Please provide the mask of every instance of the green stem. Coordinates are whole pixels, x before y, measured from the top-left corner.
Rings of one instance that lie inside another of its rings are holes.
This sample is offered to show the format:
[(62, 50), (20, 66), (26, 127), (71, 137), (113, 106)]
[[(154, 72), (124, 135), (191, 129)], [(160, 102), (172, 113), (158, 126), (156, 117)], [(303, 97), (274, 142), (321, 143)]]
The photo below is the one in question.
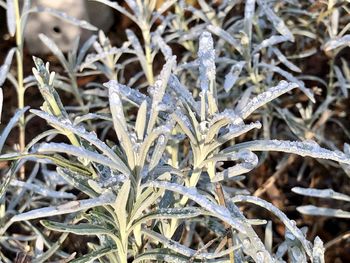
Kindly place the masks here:
[(145, 51), (146, 63), (147, 63), (145, 71), (146, 77), (149, 85), (153, 85), (154, 84), (153, 65), (152, 55), (151, 44), (150, 29), (147, 27), (149, 26), (146, 26), (142, 28), (142, 34), (144, 41), (145, 47)]
[[(25, 92), (23, 78), (24, 80), (23, 73), (23, 43), (21, 23), (21, 18), (19, 8), (19, 1), (15, 0), (14, 5), (16, 21), (16, 42), (17, 48), (16, 52), (17, 70), (17, 77), (18, 87), (17, 91), (18, 101), (18, 109), (20, 110), (24, 108), (24, 94)], [(19, 120), (19, 142), (20, 152), (23, 153), (25, 148), (25, 117), (23, 114)], [(20, 178), (24, 180), (25, 173), (25, 169), (24, 164), (20, 170)]]

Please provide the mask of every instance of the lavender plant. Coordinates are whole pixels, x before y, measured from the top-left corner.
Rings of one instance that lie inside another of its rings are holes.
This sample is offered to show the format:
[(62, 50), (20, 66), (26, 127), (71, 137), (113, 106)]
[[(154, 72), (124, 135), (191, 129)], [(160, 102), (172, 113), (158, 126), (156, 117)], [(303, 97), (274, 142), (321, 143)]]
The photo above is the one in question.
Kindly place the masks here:
[[(131, 19), (141, 29), (142, 45), (133, 31), (127, 30), (127, 41), (119, 48), (113, 47), (107, 36), (100, 32), (78, 48), (78, 42), (66, 58), (53, 41), (43, 35), (39, 36), (57, 57), (68, 75), (68, 79), (50, 71), (49, 65), (38, 58), (34, 58), (33, 76), (27, 78), (28, 85), (37, 85), (44, 101), (40, 110), (31, 108), (30, 113), (46, 121), (52, 128), (38, 135), (19, 152), (0, 154), (0, 161), (12, 161), (12, 165), (5, 175), (0, 190), (1, 206), (0, 245), (6, 250), (18, 251), (14, 244), (33, 242), (32, 262), (41, 262), (66, 257), (71, 262), (286, 262), (324, 262), (325, 247), (319, 237), (308, 241), (306, 228), (301, 228), (282, 211), (267, 201), (248, 192), (242, 181), (267, 158), (265, 152), (274, 151), (316, 158), (322, 164), (338, 165), (348, 172), (350, 161), (349, 146), (345, 144), (343, 153), (333, 143), (325, 143), (325, 136), (317, 128), (324, 127), (324, 111), (336, 100), (340, 93), (347, 97), (348, 79), (348, 67), (342, 58), (342, 68), (335, 65), (337, 56), (348, 44), (347, 25), (339, 32), (339, 13), (348, 11), (330, 2), (323, 16), (330, 17), (329, 36), (321, 46), (328, 52), (335, 51), (330, 60), (330, 78), (325, 101), (312, 107), (316, 97), (302, 80), (314, 80), (324, 84), (320, 78), (306, 75), (294, 76), (302, 70), (288, 53), (288, 48), (299, 35), (316, 39), (312, 33), (305, 32), (304, 21), (293, 17), (302, 5), (299, 1), (246, 1), (243, 6), (244, 15), (231, 16), (237, 3), (226, 0), (214, 5), (198, 0), (198, 8), (183, 1), (167, 1), (156, 10), (156, 1), (127, 1), (130, 10), (112, 1), (96, 0), (112, 7)], [(275, 242), (272, 223), (259, 215), (256, 219), (243, 211), (246, 204), (254, 205), (265, 209), (285, 226), (284, 240)], [(329, 189), (314, 189), (295, 187), (291, 191), (301, 195), (349, 202), (349, 196)], [(87, 252), (67, 253), (61, 246), (70, 233), (88, 237)], [(349, 211), (307, 205), (296, 208), (300, 213), (349, 218)], [(295, 116), (295, 107), (284, 108), (282, 99), (299, 90), (310, 100), (296, 106), (301, 116)], [(78, 87), (77, 77), (103, 74), (108, 79), (106, 83), (90, 83), (84, 91)], [(283, 120), (291, 130), (287, 132), (289, 140), (280, 140), (275, 134), (272, 118)], [(2, 133), (0, 141), (0, 151), (10, 131), (28, 108), (17, 112)], [(61, 100), (57, 89), (73, 93), (80, 106), (67, 107)], [(35, 166), (25, 181), (13, 177), (26, 161), (34, 162)], [(129, 79), (124, 76), (125, 66), (132, 61), (139, 62), (142, 70)], [(0, 71), (0, 84), (9, 76), (8, 69), (15, 51), (11, 49)], [(8, 229), (18, 225), (31, 235), (21, 234), (14, 243)], [(161, 53), (166, 61), (158, 76), (153, 67), (157, 53)], [(177, 58), (172, 48), (174, 43), (182, 45), (185, 51)], [(207, 234), (206, 242), (195, 229), (201, 226)], [(1, 261), (11, 262), (10, 258), (0, 252)], [(53, 232), (60, 233), (55, 241), (50, 237)], [(33, 204), (28, 199), (27, 190), (33, 195)], [(266, 231), (264, 236), (257, 230), (256, 225)], [(302, 50), (309, 40), (300, 41)], [(144, 75), (147, 81), (140, 84), (140, 78)], [(131, 55), (136, 56), (123, 60), (123, 55)], [(312, 139), (326, 145), (328, 149), (322, 147)], [(173, 6), (174, 12), (163, 16)], [(312, 56), (313, 51), (299, 56)], [(96, 52), (87, 54), (92, 46)], [(10, 193), (12, 189), (18, 189), (15, 195)], [(37, 179), (40, 172), (45, 180)], [(40, 218), (40, 227), (34, 222)], [(310, 14), (310, 20), (317, 17)]]

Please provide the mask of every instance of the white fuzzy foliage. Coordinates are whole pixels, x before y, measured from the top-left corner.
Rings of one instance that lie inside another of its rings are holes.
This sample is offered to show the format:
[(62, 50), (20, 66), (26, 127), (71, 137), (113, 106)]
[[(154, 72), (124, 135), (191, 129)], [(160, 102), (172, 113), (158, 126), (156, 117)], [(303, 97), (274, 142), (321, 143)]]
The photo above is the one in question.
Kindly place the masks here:
[(210, 87), (211, 83), (215, 82), (216, 71), (215, 62), (215, 53), (213, 40), (211, 34), (208, 32), (203, 32), (200, 37), (199, 44), (198, 56), (199, 60), (200, 85), (202, 91), (208, 91)]
[(257, 109), (262, 106), (269, 102), (285, 93), (286, 93), (293, 89), (298, 87), (299, 86), (295, 83), (289, 83), (285, 81), (280, 81), (280, 82), (277, 86), (270, 88), (266, 91), (262, 93), (250, 100), (248, 102), (245, 106), (240, 112), (241, 117), (244, 119), (246, 118)]
[(0, 86), (2, 86), (5, 81), (7, 77), (8, 72), (10, 68), (11, 63), (13, 58), (13, 56), (16, 50), (17, 49), (13, 48), (12, 47), (6, 56), (4, 63), (0, 68)]

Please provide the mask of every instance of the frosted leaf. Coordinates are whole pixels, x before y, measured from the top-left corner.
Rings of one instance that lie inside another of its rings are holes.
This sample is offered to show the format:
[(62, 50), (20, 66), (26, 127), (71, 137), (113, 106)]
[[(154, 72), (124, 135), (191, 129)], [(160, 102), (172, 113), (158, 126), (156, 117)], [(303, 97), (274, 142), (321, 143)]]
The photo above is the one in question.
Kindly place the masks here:
[(229, 160), (232, 161), (239, 161), (241, 162), (237, 164), (232, 167), (230, 167), (222, 172), (218, 172), (216, 173), (214, 178), (210, 178), (212, 182), (218, 182), (224, 180), (230, 179), (232, 177), (247, 173), (256, 167), (258, 163), (258, 156), (253, 153), (249, 151), (243, 150), (239, 151), (239, 152), (231, 154)]
[(170, 89), (172, 89), (180, 99), (185, 101), (188, 105), (192, 109), (198, 114), (199, 114), (199, 106), (198, 106), (196, 101), (194, 100), (192, 95), (186, 87), (182, 85), (178, 79), (175, 75), (171, 74), (169, 78), (168, 84)]
[(0, 122), (1, 124), (1, 120), (3, 105), (3, 91), (1, 87), (0, 90)]
[(237, 114), (234, 110), (228, 109), (226, 109), (222, 112), (214, 115), (214, 117), (209, 121), (208, 125), (209, 129), (206, 136), (205, 141), (205, 143), (210, 143), (215, 136), (219, 133), (220, 129), (226, 126), (240, 126), (240, 125), (244, 126), (244, 123), (241, 117), (237, 115)]
[(215, 63), (215, 53), (213, 41), (211, 34), (208, 32), (203, 32), (200, 37), (198, 54), (199, 62), (200, 85), (202, 91), (205, 92), (209, 90), (212, 85), (214, 85), (215, 81), (216, 70)]
[(314, 241), (314, 244), (312, 253), (313, 257), (313, 263), (325, 263), (324, 255), (325, 253), (325, 249), (322, 241), (317, 235)]
[(291, 245), (289, 249), (289, 254), (291, 262), (295, 263), (302, 262), (307, 262), (307, 259), (305, 253), (297, 246), (295, 246)]
[[(131, 219), (135, 219), (137, 220), (128, 221), (133, 223), (130, 229), (134, 229), (139, 225), (155, 219), (159, 220), (166, 219), (176, 219), (183, 220), (189, 218), (197, 217), (202, 215), (205, 211), (199, 208), (191, 207), (183, 207), (181, 208), (162, 208), (156, 209), (143, 215), (139, 213), (134, 213)], [(159, 191), (154, 195), (152, 193), (150, 198), (143, 199), (142, 206), (137, 208), (138, 211), (144, 210), (150, 205), (161, 195), (158, 193), (163, 191)], [(137, 201), (140, 205), (142, 198)], [(142, 194), (147, 193), (146, 191)]]
[(112, 204), (115, 200), (115, 195), (111, 192), (105, 192), (100, 196), (96, 198), (87, 199), (76, 201), (72, 201), (61, 205), (42, 208), (32, 210), (15, 216), (11, 218), (11, 222), (15, 222), (28, 220), (59, 215), (72, 213), (80, 211), (99, 206), (107, 205)]
[[(15, 11), (14, 0), (8, 0), (6, 1), (7, 5), (6, 11), (7, 27), (9, 32), (12, 37), (15, 35), (16, 31), (16, 20)], [(19, 34), (21, 33), (19, 32), (18, 32)]]
[(292, 41), (293, 43), (294, 41), (294, 36), (285, 24), (283, 20), (275, 14), (273, 10), (269, 7), (266, 1), (262, 0), (258, 0), (258, 3), (261, 8), (266, 15), (269, 20), (274, 26), (277, 31), (282, 35), (286, 37)]
[(164, 40), (158, 32), (156, 33), (155, 33), (152, 39), (155, 45), (159, 46), (160, 49), (165, 59), (166, 60), (171, 59), (171, 58), (173, 55), (172, 49), (169, 46)]
[(256, 128), (260, 129), (262, 125), (261, 124), (260, 122), (255, 122), (253, 123), (241, 125), (232, 125), (228, 126), (228, 131), (227, 133), (220, 136), (213, 142), (211, 144), (207, 151), (211, 152), (218, 147), (227, 142), (241, 135), (246, 133), (251, 130)]
[(306, 88), (304, 82), (298, 79), (288, 72), (284, 70), (279, 67), (272, 65), (271, 65), (264, 63), (259, 63), (258, 66), (261, 66), (267, 68), (272, 71), (277, 73), (284, 77), (289, 81), (297, 83), (299, 89), (304, 92), (305, 95), (314, 103), (315, 103), (315, 100), (314, 95), (311, 90)]
[(227, 42), (241, 54), (243, 53), (243, 49), (239, 41), (235, 39), (227, 32), (219, 27), (215, 26), (214, 26), (210, 24), (210, 25), (207, 26), (208, 31), (212, 32), (211, 33), (216, 35)]
[(75, 63), (77, 67), (82, 63), (83, 59), (88, 51), (95, 41), (96, 41), (97, 37), (96, 35), (92, 35), (88, 40), (86, 40), (79, 50), (79, 52), (77, 56), (76, 62)]
[(226, 73), (224, 84), (224, 88), (226, 92), (229, 92), (235, 84), (242, 70), (245, 63), (244, 61), (241, 61), (236, 64), (232, 66), (230, 71), (227, 75)]
[(32, 183), (25, 182), (14, 179), (13, 178), (10, 182), (10, 185), (16, 187), (23, 188), (41, 195), (47, 197), (56, 198), (75, 199), (76, 196), (74, 194), (70, 193), (63, 192), (59, 191), (55, 191), (45, 188), (41, 185), (39, 185)]
[(230, 109), (226, 109), (220, 113), (215, 114), (213, 118), (209, 121), (209, 128), (219, 121), (223, 119), (227, 119), (229, 124), (237, 125), (241, 125), (244, 124), (242, 119), (234, 110)]
[[(117, 86), (110, 86), (109, 89), (109, 95), (110, 111), (111, 111), (114, 124), (116, 132), (118, 133), (118, 131), (121, 127), (123, 129), (126, 134), (127, 132), (127, 125), (126, 120), (124, 115), (123, 106), (122, 102), (119, 96), (118, 88), (115, 87)], [(122, 136), (121, 135), (120, 133), (118, 137)], [(118, 125), (120, 127), (115, 127)], [(123, 138), (118, 138), (121, 139)]]
[(125, 0), (125, 1), (133, 12), (137, 18), (141, 18), (142, 16), (141, 12), (138, 5), (135, 0)]
[(231, 225), (235, 229), (242, 233), (245, 233), (244, 227), (240, 221), (232, 217), (228, 209), (227, 208), (214, 203), (206, 198), (206, 197), (198, 192), (196, 188), (192, 187), (191, 188), (182, 186), (177, 184), (173, 183), (158, 181), (147, 182), (144, 186), (146, 187), (150, 187), (163, 188), (167, 190), (175, 192), (187, 197), (192, 200), (198, 204), (203, 208), (210, 212), (216, 217)]
[(128, 29), (126, 29), (126, 33), (127, 37), (133, 48), (136, 54), (143, 69), (147, 69), (148, 65), (147, 66), (147, 61), (142, 46), (134, 32)]
[(157, 166), (163, 156), (165, 149), (166, 145), (167, 147), (167, 143), (169, 136), (169, 134), (165, 135), (166, 134), (161, 134), (158, 138), (157, 142), (154, 148), (154, 149), (149, 165), (149, 170), (151, 170)]
[[(197, 251), (192, 249), (173, 240), (169, 239), (162, 235), (156, 232), (150, 230), (144, 229), (141, 231), (147, 236), (161, 243), (166, 247), (170, 248), (171, 250), (188, 257), (202, 259), (202, 260), (209, 259), (214, 259), (220, 257), (222, 257), (239, 248), (241, 246), (233, 246), (226, 250), (218, 253), (217, 252), (213, 253), (200, 252), (200, 250)], [(175, 261), (170, 261), (173, 262)]]
[(197, 140), (195, 136), (194, 135), (194, 130), (192, 124), (186, 115), (181, 112), (183, 111), (177, 110), (172, 116), (172, 117), (178, 124), (182, 130), (190, 140), (192, 144), (197, 144)]
[(341, 47), (345, 47), (350, 45), (350, 34), (348, 34), (341, 37), (342, 38), (332, 39), (330, 40), (325, 43), (323, 47), (323, 50), (328, 51), (330, 51), (337, 48)]
[(119, 170), (119, 166), (115, 164), (108, 158), (101, 154), (87, 150), (81, 147), (78, 147), (63, 143), (43, 143), (42, 145), (41, 143), (37, 149), (37, 152), (42, 153), (66, 153), (66, 154), (75, 156), (79, 158), (83, 158), (89, 160), (89, 161), (99, 163), (109, 167), (116, 170)]
[(247, 0), (245, 4), (244, 15), (244, 31), (248, 37), (249, 41), (249, 43), (251, 43), (252, 33), (252, 27), (253, 19), (255, 11), (255, 0)]
[(154, 88), (152, 96), (152, 106), (156, 106), (159, 102), (161, 102), (165, 93), (166, 87), (167, 87), (171, 72), (174, 67), (175, 67), (176, 63), (176, 56), (172, 56), (171, 58), (167, 60), (161, 71), (159, 76), (155, 82), (154, 84)]
[(152, 100), (151, 109), (147, 130), (148, 135), (152, 130), (156, 122), (158, 115), (159, 111), (158, 106), (159, 104), (162, 100), (164, 96), (172, 69), (175, 67), (176, 63), (176, 56), (172, 56), (171, 59), (168, 59), (160, 73), (159, 77), (157, 79), (154, 84), (154, 88), (152, 94)]
[(40, 39), (47, 47), (59, 60), (64, 67), (67, 72), (70, 72), (71, 70), (70, 66), (65, 58), (63, 53), (52, 39), (48, 37), (44, 34), (40, 33), (39, 36)]
[[(139, 152), (138, 163), (141, 167), (145, 162), (152, 144), (162, 135), (166, 137), (170, 134), (172, 130), (174, 125), (174, 121), (170, 121), (166, 122), (166, 124), (155, 128), (146, 136), (142, 144), (141, 145)], [(165, 145), (160, 145), (163, 146)]]
[(334, 70), (338, 80), (338, 83), (344, 96), (347, 97), (348, 97), (348, 87), (350, 87), (350, 84), (348, 84), (341, 71), (339, 67), (335, 65), (334, 66)]
[(123, 173), (128, 175), (130, 173), (129, 169), (115, 152), (104, 143), (97, 138), (96, 134), (87, 132), (84, 128), (80, 127), (81, 128), (74, 127), (71, 123), (63, 122), (54, 116), (50, 115), (46, 112), (35, 110), (31, 110), (32, 113), (46, 120), (50, 124), (56, 127), (58, 127), (71, 132), (86, 140), (92, 144), (98, 149), (102, 152), (114, 162), (119, 167), (118, 170)]
[(232, 217), (236, 218), (242, 222), (246, 223), (242, 225), (245, 227), (245, 234), (238, 233), (235, 235), (237, 238), (237, 242), (242, 243), (245, 241), (245, 245), (246, 247), (242, 249), (246, 254), (250, 256), (256, 261), (258, 252), (264, 254), (264, 258), (266, 262), (274, 262), (271, 256), (258, 236), (253, 228), (250, 224), (248, 219), (247, 219), (236, 205), (229, 199), (225, 196), (226, 205), (230, 212)]
[(109, 105), (112, 116), (114, 129), (118, 137), (121, 146), (126, 155), (128, 160), (129, 165), (133, 170), (135, 163), (135, 158), (133, 150), (133, 146), (130, 139), (127, 126), (126, 121), (124, 114), (124, 110), (122, 102), (120, 98), (117, 86), (110, 86), (109, 89)]
[(119, 82), (115, 80), (111, 80), (106, 83), (102, 84), (109, 89), (114, 88), (116, 91), (122, 98), (127, 100), (138, 106), (141, 105), (144, 100), (150, 101), (149, 97), (148, 97), (137, 90), (135, 89), (133, 89), (125, 85), (118, 83)]
[(92, 64), (96, 62), (104, 59), (110, 56), (111, 56), (122, 53), (121, 52), (121, 50), (115, 47), (113, 47), (109, 49), (110, 50), (100, 52), (97, 54), (88, 54), (85, 60), (80, 67), (80, 71), (81, 71), (86, 68), (91, 67)]
[(274, 151), (290, 153), (296, 154), (302, 156), (309, 156), (314, 158), (327, 159), (335, 161), (341, 163), (346, 164), (350, 164), (350, 156), (338, 151), (332, 151), (321, 147), (315, 142), (310, 140), (301, 142), (302, 141), (291, 141), (269, 140), (254, 140), (256, 141), (245, 142), (237, 144), (236, 145), (225, 150), (248, 149), (252, 151)]
[[(188, 263), (189, 261), (188, 257), (183, 256), (177, 253), (172, 253), (170, 249), (166, 249), (162, 248), (164, 249), (150, 249), (136, 256), (134, 260), (133, 259), (133, 263), (154, 262), (163, 262), (182, 263)], [(225, 263), (221, 261), (216, 261), (214, 262), (221, 263)]]
[(298, 84), (294, 83), (289, 83), (285, 81), (280, 81), (278, 85), (274, 87), (270, 88), (266, 91), (258, 95), (252, 99), (248, 101), (248, 102), (243, 108), (240, 112), (241, 117), (244, 119), (246, 118), (257, 109), (262, 106), (269, 102), (285, 93), (286, 93), (293, 89), (298, 87)]
[(103, 120), (112, 121), (112, 117), (111, 119), (110, 115), (102, 114), (93, 113), (89, 113), (81, 116), (77, 116), (74, 120), (74, 123), (72, 124), (77, 125), (81, 123), (81, 122), (85, 122), (89, 120)]
[(265, 237), (264, 242), (265, 246), (270, 253), (272, 251), (273, 241), (273, 236), (272, 221), (269, 220), (267, 224), (266, 223), (265, 233)]
[(350, 202), (350, 196), (337, 192), (331, 189), (319, 189), (307, 188), (295, 187), (291, 189), (293, 192), (301, 195), (315, 197), (324, 198), (328, 198), (332, 199), (345, 201)]
[(258, 45), (254, 48), (253, 54), (258, 52), (259, 51), (264, 48), (273, 46), (274, 45), (288, 41), (289, 39), (288, 37), (279, 35), (274, 35), (270, 37), (269, 38), (264, 40)]
[(0, 86), (2, 86), (6, 79), (12, 62), (13, 56), (16, 50), (16, 48), (12, 48), (8, 53), (5, 59), (4, 63), (0, 68)]
[(308, 256), (312, 258), (311, 246), (310, 242), (307, 240), (301, 230), (296, 227), (294, 223), (290, 220), (288, 218), (285, 214), (273, 205), (266, 201), (257, 197), (253, 196), (247, 196), (240, 195), (233, 197), (231, 200), (236, 203), (237, 202), (245, 202), (252, 203), (259, 206), (264, 208), (272, 213), (278, 217), (283, 223), (290, 232), (299, 240)]
[(281, 63), (282, 63), (286, 66), (291, 70), (300, 73), (301, 71), (302, 70), (286, 58), (278, 48), (272, 47), (272, 50), (275, 54)]
[(40, 6), (34, 7), (32, 12), (43, 12), (48, 13), (67, 22), (82, 28), (93, 31), (97, 31), (98, 29), (87, 21), (78, 19), (74, 17), (70, 16), (66, 13), (52, 8)]
[(17, 123), (22, 115), (30, 108), (28, 106), (20, 110), (17, 110), (13, 117), (10, 120), (4, 129), (2, 130), (0, 138), (0, 152), (1, 152), (7, 138), (12, 129)]
[(134, 22), (139, 25), (140, 21), (126, 9), (122, 6), (116, 2), (115, 1), (105, 0), (94, 0), (94, 1), (102, 3), (112, 8), (113, 8), (129, 18)]
[(235, 111), (240, 112), (245, 106), (248, 102), (252, 92), (254, 88), (254, 86), (251, 86), (244, 90), (239, 100), (238, 101), (237, 105), (235, 109)]
[(345, 154), (350, 156), (350, 145), (346, 143), (344, 143), (344, 152)]
[(307, 205), (305, 206), (301, 206), (297, 207), (297, 211), (303, 214), (317, 216), (324, 216), (342, 218), (350, 218), (350, 212), (342, 210), (342, 209), (323, 208), (314, 206), (312, 205)]
[(99, 183), (100, 187), (105, 188), (109, 188), (118, 185), (128, 179), (128, 177), (123, 174), (116, 174), (112, 173), (107, 177), (102, 178), (100, 175), (100, 178)]

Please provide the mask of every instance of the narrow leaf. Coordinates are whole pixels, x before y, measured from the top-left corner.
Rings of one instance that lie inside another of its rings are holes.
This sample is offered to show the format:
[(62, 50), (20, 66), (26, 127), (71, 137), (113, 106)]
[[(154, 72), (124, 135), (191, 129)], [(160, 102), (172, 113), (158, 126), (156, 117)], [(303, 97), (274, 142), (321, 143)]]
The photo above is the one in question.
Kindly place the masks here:
[(97, 28), (88, 22), (84, 20), (78, 19), (74, 17), (70, 16), (66, 13), (53, 8), (41, 6), (37, 6), (30, 11), (33, 12), (43, 12), (51, 14), (51, 15), (63, 20), (69, 23), (85, 29), (93, 31), (97, 31), (99, 29)]
[(178, 193), (189, 198), (199, 204), (203, 208), (210, 212), (216, 217), (231, 225), (234, 228), (243, 233), (245, 233), (244, 227), (241, 222), (231, 216), (227, 208), (216, 204), (209, 200), (204, 196), (199, 193), (196, 188), (192, 187), (191, 188), (182, 186), (177, 184), (173, 183), (158, 181), (153, 181), (145, 184), (144, 187), (152, 187), (161, 188)]
[(7, 0), (7, 7), (6, 11), (7, 25), (8, 30), (12, 38), (15, 35), (16, 31), (16, 24), (15, 7), (14, 0)]
[(294, 222), (288, 219), (288, 218), (284, 213), (274, 206), (266, 201), (257, 197), (253, 196), (248, 196), (238, 195), (230, 199), (234, 202), (245, 202), (252, 203), (256, 205), (260, 206), (266, 209), (277, 216), (294, 236), (298, 238), (306, 252), (310, 257), (312, 257), (311, 246), (310, 242), (307, 240), (301, 230), (297, 228)]
[(16, 50), (16, 48), (12, 48), (8, 53), (6, 56), (4, 63), (0, 68), (0, 86), (2, 86), (6, 79), (12, 62), (13, 56)]
[(294, 193), (295, 193), (306, 196), (322, 198), (327, 198), (332, 199), (345, 201), (350, 202), (350, 196), (337, 192), (331, 189), (319, 189), (307, 188), (295, 187), (291, 189)]
[(297, 207), (298, 212), (299, 212), (303, 214), (317, 216), (325, 216), (329, 217), (346, 218), (350, 218), (350, 212), (339, 209), (325, 208), (318, 207), (311, 205), (307, 205), (305, 206), (301, 206)]
[(20, 110), (17, 110), (13, 117), (11, 118), (9, 122), (3, 130), (0, 137), (0, 152), (1, 152), (7, 138), (9, 134), (12, 129), (17, 123), (18, 121), (21, 117), (29, 108), (28, 106)]
[(113, 231), (112, 233), (111, 230), (106, 229), (106, 228), (107, 227), (95, 225), (97, 224), (82, 223), (75, 225), (70, 225), (68, 224), (51, 221), (45, 220), (41, 220), (40, 223), (45, 227), (51, 230), (61, 232), (65, 232), (72, 233), (78, 235), (113, 235)]
[(202, 91), (204, 92), (210, 90), (211, 92), (215, 82), (216, 71), (215, 62), (215, 53), (213, 41), (212, 36), (209, 32), (203, 32), (200, 37), (199, 44), (198, 56), (199, 60), (200, 85)]
[(42, 208), (35, 209), (27, 212), (22, 213), (11, 218), (11, 221), (14, 222), (29, 220), (52, 216), (65, 214), (72, 213), (98, 206), (108, 205), (112, 204), (115, 200), (115, 196), (111, 192), (107, 192), (96, 198), (87, 199), (76, 201), (72, 201), (61, 205)]
[(262, 106), (287, 92), (299, 86), (295, 83), (289, 83), (285, 81), (280, 81), (278, 85), (274, 87), (270, 88), (266, 91), (258, 95), (252, 99), (248, 101), (248, 102), (245, 106), (240, 112), (240, 114), (244, 120), (246, 118), (257, 109)]

